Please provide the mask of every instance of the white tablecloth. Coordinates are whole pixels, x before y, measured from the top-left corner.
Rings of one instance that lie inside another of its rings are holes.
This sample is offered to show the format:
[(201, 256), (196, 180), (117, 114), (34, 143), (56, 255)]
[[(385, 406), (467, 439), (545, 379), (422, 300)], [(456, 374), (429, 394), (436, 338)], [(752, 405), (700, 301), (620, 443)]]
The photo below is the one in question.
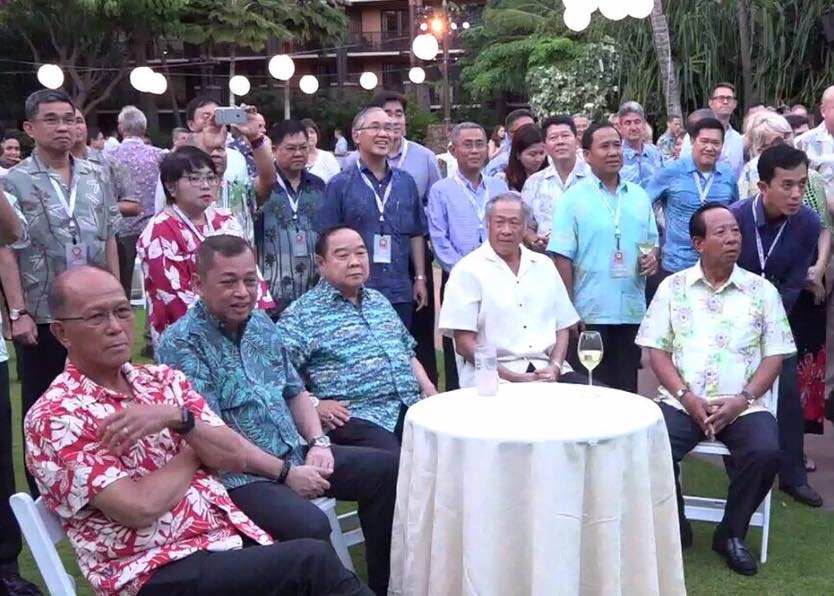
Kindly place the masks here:
[(473, 388), (427, 398), (409, 409), (405, 423), (392, 542), (390, 594), (410, 596), (617, 596), (684, 596), (685, 590), (669, 438), (659, 408), (651, 400), (619, 391), (565, 384), (501, 384), (497, 397), (478, 396)]

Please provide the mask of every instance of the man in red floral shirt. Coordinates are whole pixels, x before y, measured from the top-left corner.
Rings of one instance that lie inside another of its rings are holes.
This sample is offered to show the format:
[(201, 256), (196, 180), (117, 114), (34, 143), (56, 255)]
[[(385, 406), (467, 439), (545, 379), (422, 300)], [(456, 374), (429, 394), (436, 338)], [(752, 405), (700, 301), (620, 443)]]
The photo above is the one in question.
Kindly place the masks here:
[(66, 368), (30, 410), (25, 419), (26, 461), (48, 507), (57, 513), (77, 555), (81, 571), (97, 593), (150, 596), (175, 594), (271, 596), (304, 594), (351, 595), (371, 594), (359, 580), (343, 567), (327, 542), (300, 539), (276, 544), (232, 503), (226, 491), (210, 469), (241, 471), (247, 469), (242, 442), (213, 412), (179, 372), (164, 366), (132, 366), (129, 362), (133, 340), (133, 312), (117, 278), (99, 269), (83, 266), (58, 275), (49, 294), (53, 333), (69, 353)]

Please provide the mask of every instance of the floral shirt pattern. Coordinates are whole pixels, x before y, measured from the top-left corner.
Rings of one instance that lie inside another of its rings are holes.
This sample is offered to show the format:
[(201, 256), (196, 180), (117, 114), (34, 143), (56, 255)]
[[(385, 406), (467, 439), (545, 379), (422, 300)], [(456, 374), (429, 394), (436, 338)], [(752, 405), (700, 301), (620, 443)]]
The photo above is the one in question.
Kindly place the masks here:
[(356, 305), (348, 301), (326, 280), (322, 279), (317, 286), (293, 303), (283, 314), (277, 325), (293, 366), (300, 372), (308, 389), (319, 399), (349, 400), (351, 416), (372, 422), (390, 431), (394, 431), (402, 403), (409, 407), (420, 399), (420, 389), (411, 367), (411, 359), (414, 355), (415, 342), (386, 298), (376, 290), (364, 287), (360, 304)]
[(264, 544), (271, 544), (271, 539), (234, 505), (219, 480), (206, 469), (198, 470), (182, 499), (153, 525), (139, 530), (121, 525), (90, 504), (107, 487), (123, 478), (140, 479), (166, 466), (184, 445), (183, 439), (168, 429), (142, 438), (125, 454), (115, 457), (99, 441), (97, 429), (102, 420), (117, 411), (137, 404), (166, 404), (189, 408), (199, 420), (214, 426), (223, 424), (179, 371), (163, 366), (124, 366), (122, 370), (134, 393), (131, 397), (103, 388), (85, 376), (70, 363), (25, 417), (26, 463), (37, 482), (46, 505), (57, 514), (73, 548), (84, 576), (98, 594), (134, 595), (159, 567), (201, 550), (226, 550), (242, 548), (242, 535)]
[(834, 138), (826, 127), (825, 121), (818, 126), (796, 138), (796, 147), (804, 151), (809, 159), (811, 167), (820, 173), (825, 180), (826, 192), (828, 196), (834, 196)]
[(658, 139), (656, 145), (657, 148), (660, 153), (661, 157), (664, 161), (674, 159), (674, 153), (676, 138), (671, 132), (667, 130)]
[[(70, 230), (70, 218), (50, 179), (57, 181), (67, 199), (71, 191), (56, 172), (40, 161), (37, 150), (9, 172), (4, 181), (4, 190), (15, 197), (25, 220), (25, 239), (14, 246), (27, 310), (39, 324), (52, 322), (46, 297), (56, 276), (67, 269), (66, 246), (74, 243)], [(102, 169), (92, 163), (71, 157), (72, 183), (77, 185), (74, 219), (78, 229), (77, 243), (87, 245), (87, 263), (106, 268), (106, 244), (117, 232), (121, 219), (111, 186)]]
[[(274, 186), (270, 197), (258, 211), (256, 223), (257, 228), (256, 243), (260, 269), (266, 280), (279, 312), (317, 283), (319, 276), (315, 255), (315, 245), (318, 235), (315, 230), (315, 221), (324, 197), (325, 185), (320, 178), (305, 171), (302, 175), (301, 182), (295, 197), (298, 202), (297, 220), (294, 220), (287, 189), (293, 189), (288, 181), (282, 177)], [(293, 252), (300, 233), (303, 238), (304, 251)]]
[(544, 170), (532, 174), (526, 181), (521, 193), (523, 199), (532, 211), (534, 219), (531, 225), (540, 236), (547, 237), (551, 234), (553, 204), (571, 187), (586, 177), (590, 170), (584, 160), (577, 159), (573, 169), (564, 183), (552, 163)]
[[(202, 302), (197, 302), (186, 315), (166, 331), (155, 353), (158, 360), (183, 372), (209, 405), (233, 429), (263, 450), (279, 458), (289, 457), (295, 465), (303, 464), (304, 457), (297, 430), (288, 402), (304, 392), (304, 387), (298, 374), (290, 363), (275, 326), (264, 312), (254, 311), (238, 338), (233, 337), (225, 330), (221, 321), (209, 312)], [(271, 479), (246, 473), (222, 473), (221, 478), (228, 489)]]
[[(180, 218), (166, 211), (162, 211), (152, 219), (137, 241), (137, 253), (141, 261), (149, 312), (148, 316), (154, 345), (158, 342), (160, 334), (170, 325), (184, 315), (186, 310), (198, 299), (192, 288), (192, 276), (196, 271), (196, 253), (202, 241)], [(206, 212), (206, 219), (212, 223), (199, 231), (203, 237), (214, 234), (243, 235), (238, 222), (228, 210), (210, 207)], [(275, 308), (265, 282), (261, 280), (258, 291), (258, 307), (265, 309)]]
[(127, 138), (110, 154), (115, 162), (122, 164), (130, 173), (134, 185), (136, 198), (141, 202), (143, 211), (141, 215), (124, 219), (123, 233), (129, 235), (137, 235), (141, 233), (154, 213), (155, 194), (157, 182), (159, 178), (159, 165), (166, 152), (162, 149), (147, 145), (140, 139), (133, 138)]
[[(640, 346), (669, 352), (682, 379), (696, 395), (711, 398), (737, 394), (744, 389), (764, 358), (777, 355), (789, 356), (796, 352), (792, 334), (779, 293), (770, 282), (735, 265), (729, 280), (721, 288), (713, 288), (705, 278), (699, 262), (694, 266), (672, 275), (662, 282), (640, 327), (635, 341)], [(772, 396), (769, 392), (743, 414), (766, 409), (774, 412)], [(659, 389), (659, 399), (678, 409), (684, 408), (662, 385)]]
[(642, 152), (638, 152), (634, 149), (624, 140), (622, 144), (623, 156), (623, 165), (620, 172), (621, 178), (645, 188), (654, 176), (655, 172), (661, 168), (663, 163), (660, 153), (654, 145), (644, 143)]

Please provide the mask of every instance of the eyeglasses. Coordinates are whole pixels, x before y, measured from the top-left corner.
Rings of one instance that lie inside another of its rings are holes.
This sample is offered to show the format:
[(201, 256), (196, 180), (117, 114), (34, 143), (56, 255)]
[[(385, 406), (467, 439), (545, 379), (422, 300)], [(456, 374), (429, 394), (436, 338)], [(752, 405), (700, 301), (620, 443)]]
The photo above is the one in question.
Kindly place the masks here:
[(56, 127), (62, 124), (67, 126), (71, 126), (77, 124), (76, 116), (66, 116), (61, 118), (51, 115), (44, 118), (38, 118), (34, 121), (39, 121), (51, 127)]
[(484, 149), (487, 145), (486, 141), (481, 140), (479, 141), (467, 141), (460, 143), (460, 146), (467, 150), (476, 149)]
[(59, 321), (79, 321), (89, 327), (100, 327), (108, 321), (111, 315), (115, 318), (117, 322), (132, 320), (134, 316), (133, 308), (129, 304), (124, 304), (108, 310), (98, 311), (83, 316), (67, 317), (60, 317), (55, 319)]
[(213, 187), (219, 186), (221, 181), (220, 178), (212, 174), (204, 176), (191, 174), (182, 177), (182, 179), (187, 180), (193, 188), (200, 188), (206, 185)]
[(394, 128), (393, 124), (387, 124), (383, 125), (379, 124), (373, 124), (371, 125), (357, 128), (356, 131), (362, 131), (366, 130), (370, 131), (374, 134), (378, 134), (382, 131), (389, 133), (393, 132)]
[(713, 98), (711, 99), (721, 102), (728, 103), (736, 100), (735, 96), (725, 95), (720, 95), (718, 96), (713, 96)]
[(280, 148), (283, 151), (290, 154), (295, 154), (299, 153), (303, 154), (309, 152), (309, 147), (305, 144), (301, 145), (286, 145), (288, 146), (281, 145)]

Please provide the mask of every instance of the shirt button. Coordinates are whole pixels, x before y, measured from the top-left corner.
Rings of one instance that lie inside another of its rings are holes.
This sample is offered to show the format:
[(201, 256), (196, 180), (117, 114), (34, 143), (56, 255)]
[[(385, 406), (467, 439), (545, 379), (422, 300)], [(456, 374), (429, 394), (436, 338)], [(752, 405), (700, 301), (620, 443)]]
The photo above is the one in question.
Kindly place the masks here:
[(519, 307), (522, 307), (523, 306), (520, 302), (519, 305)]

